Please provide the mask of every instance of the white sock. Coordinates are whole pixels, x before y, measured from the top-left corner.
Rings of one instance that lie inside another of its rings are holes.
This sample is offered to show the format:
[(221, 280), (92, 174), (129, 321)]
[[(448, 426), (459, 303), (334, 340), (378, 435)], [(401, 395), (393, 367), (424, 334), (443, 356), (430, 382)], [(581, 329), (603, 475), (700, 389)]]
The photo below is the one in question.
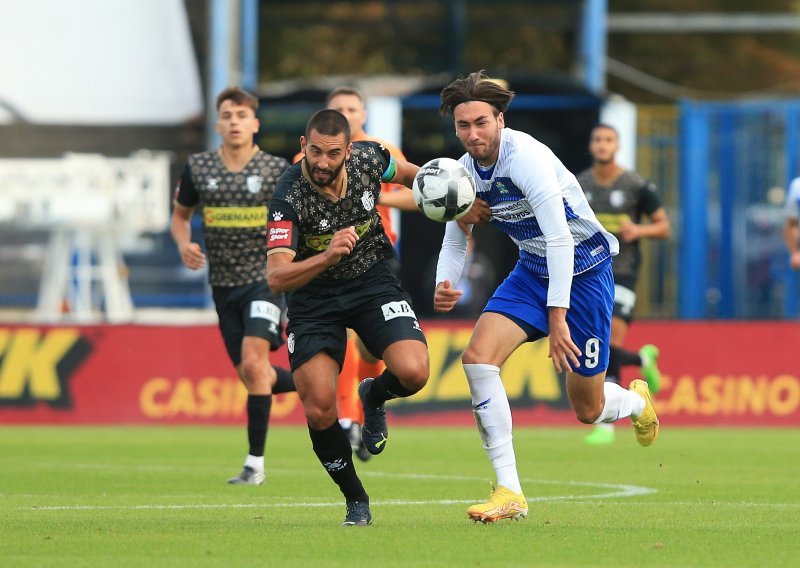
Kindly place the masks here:
[(615, 427), (613, 423), (603, 422), (599, 422), (601, 423), (596, 423), (595, 429), (596, 428), (613, 432)]
[(645, 403), (643, 398), (637, 393), (623, 388), (615, 383), (605, 381), (604, 386), (605, 404), (603, 409), (595, 424), (598, 424), (602, 422), (609, 423), (629, 416), (638, 417), (644, 409)]
[(463, 367), (468, 380), (476, 423), (483, 442), (483, 446), (495, 470), (497, 477), (497, 484), (517, 493), (522, 491), (516, 467), (516, 461), (512, 439), (512, 419), (509, 402), (500, 375), (499, 367), (483, 364), (464, 364)]
[(258, 472), (264, 472), (264, 456), (258, 456), (248, 455), (245, 462), (245, 466), (249, 467)]

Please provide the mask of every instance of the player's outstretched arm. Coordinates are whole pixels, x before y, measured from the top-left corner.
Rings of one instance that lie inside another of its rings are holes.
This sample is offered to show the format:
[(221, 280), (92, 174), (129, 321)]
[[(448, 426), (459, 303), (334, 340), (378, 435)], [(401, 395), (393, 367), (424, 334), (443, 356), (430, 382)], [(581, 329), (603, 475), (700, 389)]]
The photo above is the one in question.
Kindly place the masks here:
[(274, 250), (269, 253), (267, 265), (267, 278), (269, 287), (273, 293), (284, 293), (302, 287), (310, 282), (328, 268), (340, 262), (342, 258), (352, 252), (356, 244), (358, 237), (353, 227), (347, 227), (335, 232), (328, 247), (324, 252), (294, 263), (294, 255), (288, 251), (283, 253), (281, 249)]
[(416, 165), (402, 160), (395, 160), (396, 170), (394, 177), (390, 180), (386, 180), (394, 183), (398, 183), (409, 188), (413, 187), (413, 182), (416, 175), (420, 168)]
[(378, 204), (384, 206), (398, 209), (404, 211), (419, 211), (414, 199), (412, 190), (407, 187), (399, 186), (394, 191), (384, 191), (379, 195)]

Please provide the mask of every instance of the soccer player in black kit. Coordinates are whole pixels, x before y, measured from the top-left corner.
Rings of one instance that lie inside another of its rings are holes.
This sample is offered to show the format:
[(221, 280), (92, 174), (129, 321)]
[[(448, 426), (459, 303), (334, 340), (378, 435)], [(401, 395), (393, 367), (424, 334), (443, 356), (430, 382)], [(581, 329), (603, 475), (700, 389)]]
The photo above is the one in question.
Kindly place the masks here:
[(412, 308), (411, 298), (401, 287), (388, 262), (395, 255), (376, 208), (382, 181), (411, 186), (418, 166), (396, 159), (379, 143), (364, 141), (351, 143), (348, 120), (338, 111), (325, 109), (312, 116), (300, 141), (305, 157), (281, 175), (269, 209), (267, 279), (273, 292), (287, 292), (288, 313), (287, 342), (291, 368), (303, 405), (314, 452), (346, 499), (345, 526), (364, 526), (372, 522), (368, 496), (355, 470), (350, 442), (337, 420), (335, 383), (344, 359), (348, 328), (354, 329), (372, 355), (385, 361), (386, 369), (380, 376), (363, 380), (358, 388), (364, 411), (363, 439), (369, 453), (377, 454), (384, 450), (388, 435), (383, 402), (412, 395), (425, 386), (429, 375), (429, 358), (426, 341)]
[[(660, 201), (654, 184), (633, 171), (625, 169), (616, 162), (615, 157), (619, 147), (619, 135), (611, 125), (599, 124), (591, 132), (589, 150), (593, 163), (592, 167), (580, 173), (577, 177), (589, 203), (603, 226), (617, 238), (620, 244), (620, 252), (613, 260), (613, 271), (615, 283), (615, 297), (612, 321), (609, 363), (606, 380), (619, 384), (621, 367), (637, 365), (654, 396), (659, 391), (661, 375), (657, 365), (659, 350), (652, 344), (643, 345), (637, 352), (624, 349), (623, 344), (628, 328), (632, 321), (636, 300), (635, 288), (638, 277), (641, 256), (639, 243), (642, 238), (667, 239), (671, 232), (668, 216)], [(584, 440), (591, 445), (611, 444), (615, 439), (614, 424), (597, 424)], [(647, 218), (650, 223), (643, 223), (642, 218)]]
[[(220, 149), (192, 155), (183, 169), (176, 192), (171, 232), (180, 252), (183, 263), (190, 269), (200, 269), (209, 261), (209, 277), (220, 328), (228, 354), (248, 392), (247, 405), (247, 426), (249, 449), (242, 472), (227, 481), (231, 484), (260, 485), (265, 481), (264, 453), (271, 407), (271, 395), (295, 390), (290, 371), (270, 365), (270, 352), (283, 344), (281, 320), (283, 297), (269, 290), (266, 280), (266, 233), (268, 205), (279, 177), (289, 165), (287, 160), (268, 154), (255, 145), (253, 138), (260, 126), (256, 114), (258, 101), (256, 97), (236, 87), (231, 87), (218, 94), (216, 128), (222, 139)], [(196, 207), (202, 207), (207, 256), (197, 243), (191, 241), (191, 217)]]

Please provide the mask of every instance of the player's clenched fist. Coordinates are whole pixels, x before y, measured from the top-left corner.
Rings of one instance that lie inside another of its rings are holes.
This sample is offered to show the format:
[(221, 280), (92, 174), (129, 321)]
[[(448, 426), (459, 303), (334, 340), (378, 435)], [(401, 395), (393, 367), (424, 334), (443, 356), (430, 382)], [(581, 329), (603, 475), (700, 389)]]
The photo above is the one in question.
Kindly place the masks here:
[(358, 240), (358, 237), (354, 227), (350, 226), (339, 230), (334, 234), (328, 247), (325, 252), (329, 265), (334, 265), (341, 261), (343, 256), (349, 255), (355, 247)]
[(442, 313), (449, 312), (456, 304), (462, 295), (463, 291), (453, 288), (449, 280), (446, 280), (436, 285), (434, 297), (434, 311)]

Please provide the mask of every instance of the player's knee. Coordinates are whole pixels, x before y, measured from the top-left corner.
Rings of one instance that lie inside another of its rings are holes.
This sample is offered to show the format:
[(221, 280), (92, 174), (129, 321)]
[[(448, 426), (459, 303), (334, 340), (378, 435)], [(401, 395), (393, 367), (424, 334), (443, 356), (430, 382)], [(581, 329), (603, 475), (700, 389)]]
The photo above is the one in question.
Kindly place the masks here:
[(602, 411), (602, 406), (598, 408), (596, 405), (582, 403), (584, 404), (579, 403), (574, 405), (574, 409), (576, 417), (581, 423), (588, 424), (594, 424), (599, 417)]
[(240, 367), (241, 378), (248, 390), (261, 392), (265, 389), (269, 390), (274, 383), (276, 378), (276, 373), (266, 362), (259, 358), (253, 356), (243, 357)]
[(477, 348), (470, 344), (463, 353), (461, 358), (462, 364), (484, 364), (489, 360), (486, 355), (480, 352)]
[(336, 413), (321, 406), (315, 405), (306, 405), (304, 410), (307, 423), (315, 430), (323, 430), (331, 426), (336, 420)]
[(403, 386), (411, 392), (417, 392), (423, 388), (426, 384), (429, 376), (429, 362), (427, 359), (423, 360), (412, 359), (414, 360), (404, 361), (401, 369), (391, 370), (398, 378)]

